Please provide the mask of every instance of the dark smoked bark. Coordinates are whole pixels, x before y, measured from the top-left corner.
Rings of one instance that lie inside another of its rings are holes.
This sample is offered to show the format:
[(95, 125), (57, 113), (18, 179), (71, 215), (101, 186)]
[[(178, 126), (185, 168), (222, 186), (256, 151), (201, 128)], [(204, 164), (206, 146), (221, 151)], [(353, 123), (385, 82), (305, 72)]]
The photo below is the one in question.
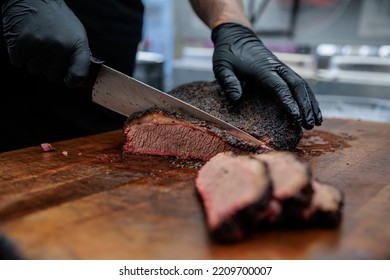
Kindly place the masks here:
[(244, 95), (241, 101), (237, 104), (233, 104), (225, 98), (224, 94), (217, 82), (209, 82), (199, 81), (181, 85), (168, 93), (223, 120), (243, 130), (259, 139), (263, 140), (267, 145), (276, 150), (293, 150), (302, 138), (303, 132), (299, 126), (292, 124), (276, 101), (271, 95), (264, 92), (259, 92), (247, 86), (244, 91)]

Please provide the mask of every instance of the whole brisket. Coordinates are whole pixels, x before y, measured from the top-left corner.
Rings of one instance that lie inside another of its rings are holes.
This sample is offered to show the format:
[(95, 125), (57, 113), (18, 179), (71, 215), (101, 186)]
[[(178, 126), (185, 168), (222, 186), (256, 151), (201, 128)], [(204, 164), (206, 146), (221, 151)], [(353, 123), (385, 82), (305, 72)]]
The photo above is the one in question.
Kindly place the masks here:
[(234, 105), (225, 98), (222, 91), (217, 82), (192, 82), (175, 88), (169, 94), (205, 111), (245, 131), (262, 141), (265, 145), (255, 146), (236, 138), (217, 128), (188, 116), (183, 116), (172, 111), (168, 112), (157, 109), (153, 109), (131, 115), (123, 127), (126, 139), (123, 148), (123, 152), (132, 153), (174, 156), (185, 158), (194, 158), (206, 160), (220, 152), (226, 151), (259, 153), (273, 149), (280, 150), (291, 150), (298, 144), (302, 136), (302, 130), (299, 126), (291, 124), (282, 110), (270, 96), (256, 92), (247, 88), (242, 101)]

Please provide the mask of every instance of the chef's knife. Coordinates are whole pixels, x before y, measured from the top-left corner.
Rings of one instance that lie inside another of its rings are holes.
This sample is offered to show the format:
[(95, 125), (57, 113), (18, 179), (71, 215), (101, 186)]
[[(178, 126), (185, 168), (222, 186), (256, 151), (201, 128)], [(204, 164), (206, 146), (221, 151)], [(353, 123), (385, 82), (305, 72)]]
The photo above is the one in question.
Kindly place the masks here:
[(173, 111), (188, 115), (213, 125), (225, 131), (231, 135), (242, 139), (257, 146), (263, 146), (264, 144), (256, 138), (234, 126), (199, 109), (170, 95), (148, 85), (122, 73), (103, 64), (101, 64), (97, 73), (92, 92), (92, 100), (96, 103), (123, 115), (128, 116), (136, 112), (143, 111), (155, 107), (169, 111)]

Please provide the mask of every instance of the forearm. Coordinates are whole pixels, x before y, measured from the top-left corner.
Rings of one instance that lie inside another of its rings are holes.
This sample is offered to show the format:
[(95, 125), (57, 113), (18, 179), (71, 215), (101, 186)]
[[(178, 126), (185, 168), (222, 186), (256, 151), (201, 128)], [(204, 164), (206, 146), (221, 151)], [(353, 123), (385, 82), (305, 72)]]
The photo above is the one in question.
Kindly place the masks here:
[(208, 27), (212, 29), (221, 24), (229, 22), (236, 23), (249, 27), (252, 27), (244, 12), (242, 0), (189, 0), (194, 10), (199, 17)]

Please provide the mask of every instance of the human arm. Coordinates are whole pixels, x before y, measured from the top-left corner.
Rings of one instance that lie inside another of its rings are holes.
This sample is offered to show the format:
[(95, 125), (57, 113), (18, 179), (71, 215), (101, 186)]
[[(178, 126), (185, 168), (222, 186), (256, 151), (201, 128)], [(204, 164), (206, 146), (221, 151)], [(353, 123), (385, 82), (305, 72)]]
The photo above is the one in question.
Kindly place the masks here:
[(244, 13), (242, 1), (236, 0), (190, 0), (192, 7), (202, 21), (212, 30), (212, 37), (215, 47), (213, 57), (213, 70), (217, 80), (231, 101), (237, 101), (241, 99), (243, 92), (241, 82), (254, 82), (258, 88), (274, 95), (283, 107), (288, 115), (292, 120), (306, 129), (310, 129), (322, 123), (322, 115), (317, 101), (312, 90), (306, 81), (276, 57), (261, 41), (251, 28), (251, 25)]
[(63, 0), (5, 0), (2, 7), (3, 35), (6, 42), (11, 62), (16, 66), (21, 67), (34, 74), (46, 76), (49, 81), (56, 82), (60, 82), (65, 81), (68, 86), (76, 86), (83, 82), (88, 76), (91, 55), (88, 43), (87, 35), (83, 25)]
[(211, 0), (190, 0), (191, 5), (198, 16), (210, 29), (213, 29), (219, 25), (224, 23), (231, 22), (237, 23), (250, 28), (251, 24), (248, 20), (244, 13), (243, 5), (242, 1), (232, 0), (219, 0), (215, 1)]

